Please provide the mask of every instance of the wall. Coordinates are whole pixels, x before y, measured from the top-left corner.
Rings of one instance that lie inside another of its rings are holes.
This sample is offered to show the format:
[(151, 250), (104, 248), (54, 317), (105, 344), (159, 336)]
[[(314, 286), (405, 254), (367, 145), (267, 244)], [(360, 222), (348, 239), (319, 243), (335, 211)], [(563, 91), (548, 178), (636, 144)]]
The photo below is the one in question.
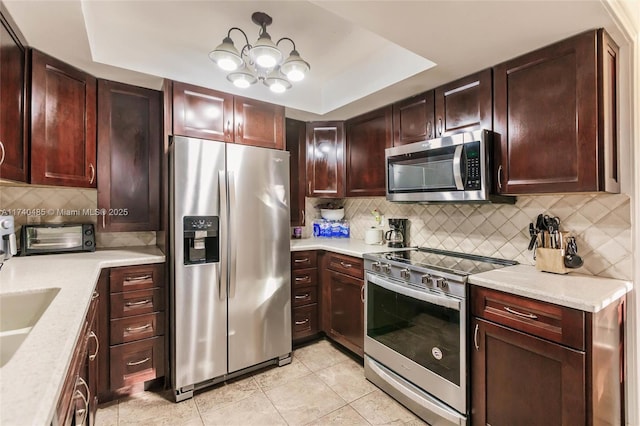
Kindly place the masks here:
[[(0, 183), (0, 211), (17, 209), (28, 210), (38, 209), (35, 215), (25, 211), (14, 212), (16, 229), (24, 224), (53, 223), (92, 223), (97, 226), (98, 215), (82, 215), (84, 209), (93, 210), (97, 208), (97, 189), (89, 189), (27, 185), (17, 185)], [(102, 232), (96, 232), (96, 244), (97, 248), (156, 245), (156, 232), (120, 232), (116, 233)]]
[[(528, 225), (541, 213), (558, 216), (561, 222), (561, 230), (571, 232), (576, 238), (580, 256), (584, 258), (584, 266), (575, 271), (581, 273), (630, 280), (632, 276), (632, 260), (630, 198), (625, 194), (555, 195), (541, 196), (519, 196), (515, 205), (477, 204), (402, 204), (389, 202), (383, 197), (344, 199), (345, 216), (350, 222), (352, 238), (363, 239), (365, 230), (375, 224), (371, 211), (376, 208), (388, 219), (392, 217), (408, 218), (410, 222), (409, 236), (411, 245), (422, 246), (510, 259), (526, 264), (534, 264), (533, 253), (527, 250), (530, 238)], [(306, 203), (307, 218), (319, 218), (319, 212), (314, 206), (327, 200), (307, 198)], [(308, 220), (302, 237), (312, 236), (312, 220)]]

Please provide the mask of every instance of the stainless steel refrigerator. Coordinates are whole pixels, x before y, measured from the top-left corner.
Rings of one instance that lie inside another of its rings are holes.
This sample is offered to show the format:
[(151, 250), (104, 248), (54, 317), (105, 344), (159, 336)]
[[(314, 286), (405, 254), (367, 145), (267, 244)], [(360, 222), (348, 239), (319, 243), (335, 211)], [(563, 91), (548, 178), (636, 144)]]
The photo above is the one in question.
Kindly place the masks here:
[(291, 363), (291, 345), (289, 189), (289, 152), (182, 137), (174, 137), (169, 152), (170, 163), (171, 347), (171, 378), (176, 402), (190, 398), (195, 390), (271, 363), (282, 365)]

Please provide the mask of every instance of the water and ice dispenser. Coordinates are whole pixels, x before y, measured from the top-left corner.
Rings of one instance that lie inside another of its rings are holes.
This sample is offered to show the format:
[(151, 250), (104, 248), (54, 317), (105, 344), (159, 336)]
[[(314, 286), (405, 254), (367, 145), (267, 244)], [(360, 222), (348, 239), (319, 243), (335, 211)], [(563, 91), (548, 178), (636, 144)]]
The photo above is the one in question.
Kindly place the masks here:
[(184, 216), (183, 223), (184, 265), (208, 263), (215, 263), (219, 262), (220, 243), (219, 238), (219, 216)]

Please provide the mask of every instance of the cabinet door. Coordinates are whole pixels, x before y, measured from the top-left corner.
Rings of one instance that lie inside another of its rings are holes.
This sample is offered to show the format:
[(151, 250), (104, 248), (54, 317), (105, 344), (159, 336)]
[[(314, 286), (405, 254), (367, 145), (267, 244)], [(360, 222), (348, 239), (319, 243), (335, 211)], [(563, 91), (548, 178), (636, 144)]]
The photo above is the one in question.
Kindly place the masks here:
[(363, 355), (364, 339), (364, 308), (363, 281), (344, 274), (331, 271), (330, 274), (330, 335), (337, 341), (361, 356)]
[(346, 197), (355, 196), (384, 196), (386, 192), (385, 171), (385, 148), (392, 147), (392, 107), (388, 106), (346, 121), (345, 125), (346, 129), (346, 188), (345, 193)]
[(463, 132), (481, 129), (493, 130), (492, 103), (492, 69), (488, 69), (460, 79), (436, 88), (435, 93), (436, 137), (445, 136)]
[(394, 136), (393, 145), (396, 146), (427, 140), (435, 137), (434, 117), (435, 113), (434, 96), (434, 90), (426, 92), (393, 104), (393, 130)]
[(307, 152), (306, 156), (307, 166), (307, 195), (313, 197), (340, 198), (344, 197), (344, 149), (343, 122), (315, 122), (307, 124)]
[(56, 59), (32, 49), (31, 115), (31, 183), (80, 187), (96, 187), (96, 79), (88, 74)]
[(234, 97), (235, 143), (274, 149), (284, 149), (285, 144), (284, 139), (284, 107), (251, 99), (239, 97)]
[(305, 150), (306, 138), (305, 123), (301, 121), (286, 119), (286, 149), (290, 154), (290, 218), (291, 226), (304, 226), (305, 220), (305, 199), (306, 177), (306, 163)]
[(179, 82), (173, 82), (173, 134), (183, 136), (229, 142), (233, 142), (234, 135), (233, 108), (233, 95)]
[[(26, 68), (26, 49), (18, 36), (3, 14), (0, 14), (0, 179), (5, 179), (28, 182), (28, 155), (26, 110), (25, 106), (26, 96), (25, 72)], [(0, 6), (0, 11), (4, 13), (4, 6)]]
[(159, 229), (160, 215), (160, 193), (161, 93), (157, 91), (104, 80), (100, 80), (98, 88), (98, 170), (99, 174), (98, 191), (98, 208), (105, 209), (107, 213), (98, 219), (98, 231), (151, 231)]
[[(501, 157), (498, 189), (503, 193), (516, 194), (521, 193), (574, 192), (599, 190), (598, 162), (599, 158), (598, 135), (598, 106), (596, 68), (596, 31), (591, 31), (535, 51), (498, 65), (494, 69), (494, 115), (495, 129), (501, 136), (500, 153)], [(615, 96), (615, 89), (608, 94)], [(614, 122), (608, 130), (616, 127)]]
[(476, 332), (472, 339), (475, 348), (472, 352), (472, 424), (511, 425), (521, 424), (552, 425), (574, 425), (585, 424), (586, 403), (585, 390), (585, 353), (568, 348), (521, 332), (473, 317), (471, 330)]

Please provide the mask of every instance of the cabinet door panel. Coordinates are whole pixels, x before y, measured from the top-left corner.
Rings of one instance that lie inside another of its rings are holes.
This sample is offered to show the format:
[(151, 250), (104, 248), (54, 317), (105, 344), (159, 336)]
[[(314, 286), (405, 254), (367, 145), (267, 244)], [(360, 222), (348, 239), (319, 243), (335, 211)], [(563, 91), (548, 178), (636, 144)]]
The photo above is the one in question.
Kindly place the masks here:
[(434, 116), (435, 112), (434, 97), (434, 90), (424, 93), (393, 104), (393, 126), (394, 138), (393, 145), (397, 146), (427, 140), (435, 137)]
[(330, 334), (340, 342), (350, 349), (362, 356), (364, 344), (364, 311), (362, 299), (362, 295), (363, 281), (337, 272), (330, 272)]
[(305, 206), (306, 176), (306, 158), (305, 154), (306, 134), (306, 126), (304, 122), (290, 119), (286, 119), (286, 150), (290, 152), (290, 216), (291, 226), (304, 226), (305, 222)]
[(284, 149), (284, 107), (268, 103), (240, 97), (235, 97), (234, 101), (235, 137), (235, 142), (241, 144), (274, 149)]
[(173, 82), (173, 131), (175, 135), (229, 142), (233, 142), (233, 95), (179, 82)]
[(32, 92), (31, 145), (31, 183), (85, 187), (96, 187), (96, 79), (85, 73), (43, 53), (32, 50)]
[(340, 198), (344, 197), (344, 145), (343, 122), (315, 122), (307, 124), (307, 175), (308, 195), (314, 197)]

